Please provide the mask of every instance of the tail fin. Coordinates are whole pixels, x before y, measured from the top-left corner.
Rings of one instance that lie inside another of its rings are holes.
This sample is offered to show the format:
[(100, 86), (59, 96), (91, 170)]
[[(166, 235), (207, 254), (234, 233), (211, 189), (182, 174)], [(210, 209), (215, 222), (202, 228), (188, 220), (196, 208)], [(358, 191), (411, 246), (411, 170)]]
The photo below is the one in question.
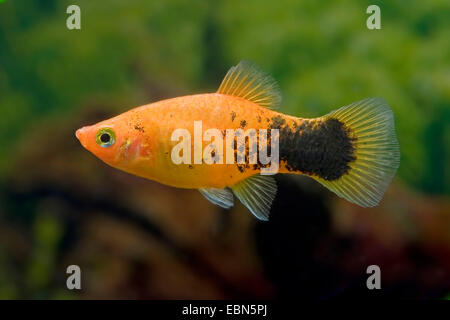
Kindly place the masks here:
[(400, 159), (399, 146), (395, 131), (393, 113), (385, 101), (380, 98), (369, 98), (350, 104), (332, 112), (322, 118), (326, 119), (333, 118), (338, 120), (346, 126), (353, 138), (355, 160), (349, 164), (351, 170), (336, 180), (326, 180), (316, 176), (316, 180), (341, 197), (363, 207), (372, 207), (378, 204), (399, 167)]

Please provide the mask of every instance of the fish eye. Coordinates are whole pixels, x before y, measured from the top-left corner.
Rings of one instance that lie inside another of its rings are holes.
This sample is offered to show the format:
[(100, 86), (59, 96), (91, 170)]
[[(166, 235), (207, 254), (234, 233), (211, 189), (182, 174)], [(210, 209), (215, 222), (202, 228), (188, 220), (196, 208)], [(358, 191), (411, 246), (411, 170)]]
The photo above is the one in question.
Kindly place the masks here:
[(96, 137), (96, 141), (99, 146), (106, 148), (112, 146), (115, 142), (115, 134), (113, 130), (109, 128), (102, 128), (97, 132)]

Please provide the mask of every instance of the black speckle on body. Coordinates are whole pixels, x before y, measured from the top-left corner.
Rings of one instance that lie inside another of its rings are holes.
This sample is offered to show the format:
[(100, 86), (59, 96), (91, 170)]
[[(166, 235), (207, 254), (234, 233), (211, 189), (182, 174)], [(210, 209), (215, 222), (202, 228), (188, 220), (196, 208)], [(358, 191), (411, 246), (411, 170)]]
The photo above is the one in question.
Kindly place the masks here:
[(246, 120), (241, 120), (240, 122), (240, 126), (243, 130), (245, 128), (247, 124)]
[(286, 124), (286, 122), (284, 118), (280, 116), (276, 116), (272, 118), (272, 123), (270, 127), (272, 129), (281, 129), (282, 126)]
[(139, 131), (143, 133), (145, 132), (145, 129), (143, 128), (144, 127), (138, 124), (137, 123), (134, 127), (134, 129)]
[(232, 122), (233, 122), (236, 116), (236, 114), (233, 110), (231, 113), (231, 118)]
[(274, 116), (268, 129), (279, 129), (279, 151), (280, 161), (285, 161), (287, 169), (292, 172), (300, 172), (317, 176), (329, 181), (338, 179), (350, 169), (349, 164), (356, 159), (354, 153), (354, 146), (355, 138), (351, 138), (350, 131), (339, 120), (332, 118), (325, 120), (307, 120), (299, 121), (293, 128), (287, 125), (285, 120), (280, 116)]
[[(259, 170), (262, 168), (270, 166), (270, 163), (266, 164), (262, 164), (259, 160), (260, 160), (258, 155), (256, 159), (256, 163), (250, 163), (250, 143), (249, 136), (254, 139), (253, 150), (256, 150), (257, 154), (259, 154), (259, 143), (258, 145), (259, 137), (259, 132), (255, 131), (253, 134), (251, 133), (247, 136), (245, 138), (244, 144), (238, 146), (237, 140), (238, 132), (235, 133), (236, 135), (233, 141), (232, 146), (234, 153), (234, 162), (241, 173), (248, 169)], [(238, 153), (244, 157), (243, 163), (238, 163)], [(270, 142), (270, 130), (268, 133), (268, 139)], [(267, 149), (270, 156), (270, 144)]]

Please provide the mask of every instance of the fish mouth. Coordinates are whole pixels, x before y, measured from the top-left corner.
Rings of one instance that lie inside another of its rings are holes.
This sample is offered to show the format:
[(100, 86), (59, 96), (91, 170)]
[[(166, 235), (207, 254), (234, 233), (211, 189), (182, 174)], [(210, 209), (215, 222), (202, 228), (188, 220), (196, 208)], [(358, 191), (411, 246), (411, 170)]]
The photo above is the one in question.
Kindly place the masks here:
[(81, 129), (77, 129), (79, 130), (76, 130), (75, 135), (79, 141), (81, 138)]
[(86, 127), (79, 128), (81, 129), (76, 130), (75, 134), (76, 138), (77, 138), (84, 148), (86, 148), (85, 141), (84, 136), (85, 138), (86, 132)]

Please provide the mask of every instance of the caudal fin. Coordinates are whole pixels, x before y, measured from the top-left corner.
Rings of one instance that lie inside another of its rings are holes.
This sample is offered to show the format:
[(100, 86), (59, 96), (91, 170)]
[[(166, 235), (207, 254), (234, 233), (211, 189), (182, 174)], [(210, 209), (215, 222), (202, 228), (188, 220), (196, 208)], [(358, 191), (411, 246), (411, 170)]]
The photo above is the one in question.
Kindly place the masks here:
[(323, 117), (325, 119), (333, 118), (339, 120), (348, 130), (352, 136), (355, 160), (350, 163), (348, 172), (335, 180), (326, 180), (317, 176), (315, 179), (342, 198), (364, 207), (372, 207), (378, 204), (399, 167), (400, 159), (399, 146), (395, 132), (393, 112), (382, 98), (369, 98), (351, 104), (334, 111)]

